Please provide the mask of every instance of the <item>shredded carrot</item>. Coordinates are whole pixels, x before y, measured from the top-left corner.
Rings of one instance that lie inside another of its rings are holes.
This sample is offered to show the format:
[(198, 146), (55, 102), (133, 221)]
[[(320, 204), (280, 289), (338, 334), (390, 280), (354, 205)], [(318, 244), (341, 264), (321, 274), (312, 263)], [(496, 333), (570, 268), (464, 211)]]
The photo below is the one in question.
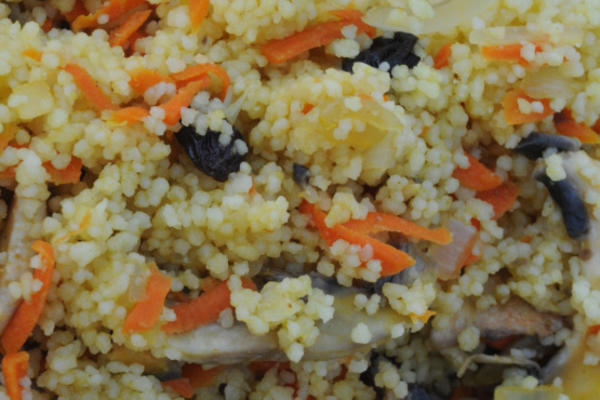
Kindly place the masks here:
[(129, 39), (129, 45), (127, 48), (128, 51), (125, 53), (129, 56), (134, 53), (135, 53), (136, 49), (135, 48), (137, 40), (141, 39), (147, 36), (144, 32), (141, 32), (138, 30), (131, 35)]
[(85, 96), (94, 106), (98, 112), (108, 109), (115, 109), (116, 107), (95, 82), (89, 73), (85, 69), (78, 65), (73, 63), (71, 63), (64, 66), (63, 69), (72, 75), (78, 88), (83, 92)]
[(452, 241), (452, 234), (445, 228), (429, 229), (404, 219), (395, 215), (377, 212), (369, 212), (364, 220), (354, 219), (344, 224), (345, 227), (359, 233), (368, 234), (372, 234), (385, 231), (401, 233), (407, 236), (430, 241), (443, 245), (448, 244)]
[(494, 219), (498, 219), (508, 211), (514, 204), (520, 192), (520, 188), (510, 181), (505, 181), (503, 184), (491, 190), (479, 192), (476, 197), (492, 205), (494, 210)]
[(198, 30), (201, 24), (208, 14), (209, 4), (210, 6), (210, 0), (190, 0), (188, 5), (189, 9), (189, 13), (192, 29), (195, 33)]
[(57, 185), (78, 183), (80, 180), (82, 168), (82, 161), (79, 157), (72, 156), (70, 163), (66, 167), (62, 169), (58, 169), (53, 166), (51, 162), (45, 162), (43, 165), (46, 170), (50, 176), (50, 181)]
[(191, 398), (194, 394), (194, 389), (187, 378), (179, 378), (160, 382), (164, 387), (168, 387), (179, 395), (185, 398)]
[(128, 123), (139, 122), (144, 118), (150, 115), (149, 111), (143, 107), (135, 106), (130, 106), (132, 107), (127, 107), (116, 110), (111, 114), (110, 119), (111, 121), (119, 123)]
[(600, 331), (600, 324), (596, 325), (594, 325), (589, 327), (587, 331), (588, 334), (591, 335), (595, 335), (599, 333)]
[(114, 19), (144, 4), (146, 0), (110, 0), (110, 1), (93, 13), (86, 15), (79, 15), (73, 20), (72, 27), (73, 31), (77, 32), (83, 29), (91, 28), (99, 25), (98, 18), (102, 15), (106, 15), (109, 17), (109, 21)]
[[(504, 115), (506, 122), (510, 125), (522, 124), (526, 123), (537, 122), (554, 113), (554, 112), (550, 106), (550, 99), (542, 98), (544, 99), (535, 99), (528, 96), (521, 90), (512, 90), (507, 92), (502, 104), (504, 111)], [(520, 98), (529, 102), (539, 101), (543, 105), (544, 109), (541, 113), (533, 112), (528, 114), (524, 114), (520, 111), (518, 101)]]
[(53, 27), (53, 23), (52, 19), (48, 18), (47, 17), (41, 27), (42, 30), (46, 33), (48, 33)]
[(341, 20), (325, 22), (311, 26), (302, 31), (293, 34), (285, 38), (273, 40), (261, 46), (259, 51), (267, 58), (269, 62), (276, 63), (282, 63), (312, 49), (326, 45), (335, 40), (343, 37), (342, 30), (345, 26), (352, 24), (357, 26), (358, 30), (366, 33), (370, 35), (375, 33), (373, 28), (366, 24), (364, 24), (360, 18), (361, 14), (355, 10), (334, 10), (329, 13), (343, 18)]
[(5, 354), (16, 352), (20, 349), (32, 332), (44, 308), (51, 284), (55, 265), (53, 249), (49, 243), (40, 240), (36, 240), (31, 247), (36, 252), (40, 255), (42, 266), (34, 271), (33, 278), (42, 282), (42, 287), (36, 292), (32, 293), (29, 300), (24, 301), (20, 304), (4, 329), (0, 338), (0, 343)]
[(163, 75), (157, 72), (143, 67), (140, 67), (135, 69), (129, 73), (131, 79), (130, 81), (130, 85), (135, 92), (141, 95), (145, 93), (147, 89), (159, 83), (164, 82), (169, 83), (173, 83), (173, 81), (169, 76)]
[(76, 0), (71, 11), (68, 12), (64, 14), (65, 20), (70, 24), (79, 16), (87, 14), (88, 12), (83, 3), (82, 0)]
[(414, 265), (415, 261), (411, 256), (406, 253), (380, 241), (372, 238), (365, 234), (356, 232), (342, 225), (336, 225), (330, 228), (325, 223), (325, 214), (313, 204), (303, 201), (299, 208), (301, 212), (311, 217), (312, 221), (319, 231), (320, 235), (330, 247), (337, 239), (342, 239), (349, 243), (359, 245), (363, 247), (367, 245), (371, 246), (373, 253), (373, 259), (379, 260), (382, 267), (381, 276), (386, 276), (395, 274), (410, 266)]
[(25, 49), (27, 50), (22, 51), (22, 55), (26, 57), (30, 58), (38, 62), (40, 62), (42, 58), (43, 53), (38, 50), (31, 48)]
[(91, 220), (91, 214), (89, 210), (86, 210), (86, 211), (82, 219), (77, 228), (67, 234), (60, 237), (55, 241), (54, 240), (54, 244), (57, 244), (81, 232), (88, 227)]
[(368, 36), (372, 38), (376, 35), (376, 29), (372, 26), (367, 24), (362, 21), (363, 14), (358, 10), (351, 8), (346, 8), (344, 9), (337, 9), (328, 11), (330, 14), (339, 18), (343, 20), (352, 21), (352, 24), (357, 27), (357, 32), (364, 32)]
[(6, 354), (2, 360), (2, 372), (4, 379), (4, 385), (8, 396), (10, 400), (21, 400), (23, 388), (20, 383), (21, 380), (27, 376), (27, 372), (29, 365), (29, 356), (27, 352), (22, 351)]
[(314, 107), (314, 105), (307, 103), (303, 106), (303, 108), (301, 112), (304, 114), (306, 114), (311, 111)]
[[(220, 283), (202, 293), (200, 296), (187, 302), (179, 303), (172, 307), (176, 315), (176, 320), (167, 323), (160, 328), (170, 334), (186, 332), (203, 325), (209, 324), (217, 321), (220, 313), (227, 308), (231, 307), (230, 298), (231, 294), (226, 282), (220, 282)], [(256, 289), (252, 281), (243, 278), (242, 285), (247, 288)]]
[(415, 321), (420, 321), (424, 323), (427, 323), (432, 316), (436, 315), (436, 312), (431, 310), (427, 310), (422, 314), (416, 314), (411, 312), (409, 315), (413, 323), (417, 322)]
[(449, 65), (449, 63), (451, 55), (451, 49), (452, 43), (448, 43), (441, 48), (439, 50), (434, 57), (434, 68), (437, 69), (441, 69)]
[(16, 125), (5, 125), (3, 131), (0, 135), (0, 153), (1, 153), (7, 148), (9, 144), (15, 137), (17, 130), (17, 129)]
[(596, 132), (583, 123), (577, 123), (574, 119), (570, 110), (565, 109), (559, 113), (554, 114), (554, 118), (553, 119), (555, 127), (559, 134), (579, 139), (582, 144), (596, 144), (600, 142), (600, 138)]
[(468, 159), (470, 164), (468, 168), (463, 168), (457, 167), (453, 172), (453, 177), (458, 180), (462, 186), (477, 191), (483, 191), (492, 189), (498, 186), (502, 183), (502, 178), (496, 174), (468, 153), (465, 153)]
[(146, 331), (150, 329), (155, 325), (159, 318), (163, 308), (165, 299), (170, 289), (172, 279), (168, 276), (164, 274), (154, 266), (146, 284), (144, 295), (133, 307), (127, 316), (124, 323), (123, 332), (128, 333)]
[(176, 123), (180, 120), (181, 112), (181, 107), (187, 107), (191, 102), (196, 94), (208, 86), (210, 80), (206, 77), (191, 82), (179, 90), (176, 95), (172, 97), (169, 101), (160, 106), (165, 112), (164, 122), (168, 125), (172, 125)]
[(210, 74), (213, 74), (221, 80), (221, 86), (220, 99), (224, 100), (230, 84), (230, 78), (227, 72), (221, 66), (211, 63), (204, 63), (187, 67), (186, 69), (178, 73), (171, 75), (171, 78), (177, 82), (179, 86), (185, 85), (195, 80), (202, 79)]
[(109, 40), (109, 44), (113, 47), (118, 46), (122, 46), (131, 36), (135, 32), (143, 25), (150, 16), (152, 14), (152, 10), (143, 10), (131, 14), (127, 18), (123, 24), (116, 28), (110, 33)]
[(198, 364), (185, 364), (182, 368), (182, 377), (188, 379), (191, 385), (194, 389), (197, 388), (211, 386), (215, 379), (224, 368), (221, 366), (213, 367), (215, 368), (204, 369), (202, 365)]
[[(514, 44), (486, 46), (482, 46), (481, 50), (483, 57), (492, 60), (517, 61), (522, 65), (527, 67), (531, 64), (521, 56), (521, 51), (524, 45), (517, 43)], [(542, 50), (542, 47), (538, 44), (536, 44), (535, 51), (538, 52)]]

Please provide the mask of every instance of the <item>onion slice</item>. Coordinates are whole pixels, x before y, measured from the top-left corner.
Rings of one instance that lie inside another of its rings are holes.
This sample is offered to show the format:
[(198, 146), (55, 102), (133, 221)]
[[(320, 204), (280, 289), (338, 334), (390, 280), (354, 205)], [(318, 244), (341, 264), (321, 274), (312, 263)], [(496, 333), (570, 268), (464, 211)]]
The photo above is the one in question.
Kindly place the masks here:
[(478, 232), (476, 228), (472, 226), (455, 219), (450, 219), (447, 225), (447, 229), (452, 233), (453, 241), (447, 245), (433, 245), (430, 250), (429, 255), (433, 261), (437, 264), (438, 270), (438, 278), (442, 280), (448, 280), (456, 278), (459, 274), (461, 269), (470, 255), (478, 239)]

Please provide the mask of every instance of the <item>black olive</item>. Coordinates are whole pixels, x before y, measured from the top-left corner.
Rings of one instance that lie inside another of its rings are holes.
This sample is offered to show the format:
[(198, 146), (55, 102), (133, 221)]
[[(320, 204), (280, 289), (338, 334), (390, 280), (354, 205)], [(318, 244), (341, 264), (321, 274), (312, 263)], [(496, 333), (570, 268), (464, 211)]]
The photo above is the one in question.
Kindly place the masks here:
[(409, 393), (407, 399), (408, 400), (434, 400), (439, 398), (430, 394), (422, 387), (416, 385), (409, 389)]
[(293, 167), (293, 178), (296, 183), (302, 186), (306, 186), (309, 185), (310, 175), (311, 177), (310, 172), (308, 168), (300, 164), (294, 162)]
[(183, 126), (175, 135), (178, 141), (183, 147), (194, 165), (208, 175), (218, 181), (222, 182), (226, 181), (230, 173), (239, 171), (240, 165), (246, 156), (239, 154), (235, 145), (236, 140), (244, 140), (239, 131), (234, 126), (232, 136), (228, 145), (224, 146), (218, 141), (221, 133), (208, 129), (204, 135), (199, 135), (193, 126)]
[(545, 172), (536, 175), (536, 179), (545, 185), (553, 199), (560, 208), (564, 224), (568, 235), (574, 239), (579, 239), (585, 236), (589, 232), (590, 226), (590, 222), (587, 210), (580, 194), (572, 183), (567, 178), (559, 181), (554, 181), (550, 179)]
[(556, 148), (559, 152), (574, 151), (581, 149), (581, 142), (577, 139), (559, 135), (535, 132), (531, 132), (526, 138), (522, 139), (514, 150), (530, 159), (534, 159), (542, 157), (544, 151), (549, 148)]
[(345, 58), (342, 62), (342, 69), (348, 72), (352, 72), (352, 67), (355, 62), (362, 62), (376, 68), (385, 61), (389, 64), (390, 70), (397, 65), (407, 65), (408, 68), (412, 68), (418, 64), (421, 59), (412, 52), (418, 39), (414, 34), (402, 32), (396, 32), (392, 38), (386, 38), (380, 37), (374, 40), (370, 48), (363, 50), (354, 59)]
[(359, 378), (366, 386), (370, 387), (374, 390), (376, 395), (375, 399), (378, 400), (383, 399), (386, 391), (382, 388), (375, 385), (375, 377), (379, 370), (379, 363), (383, 358), (383, 356), (377, 352), (373, 351), (370, 358), (369, 363), (369, 367), (364, 371), (360, 374)]

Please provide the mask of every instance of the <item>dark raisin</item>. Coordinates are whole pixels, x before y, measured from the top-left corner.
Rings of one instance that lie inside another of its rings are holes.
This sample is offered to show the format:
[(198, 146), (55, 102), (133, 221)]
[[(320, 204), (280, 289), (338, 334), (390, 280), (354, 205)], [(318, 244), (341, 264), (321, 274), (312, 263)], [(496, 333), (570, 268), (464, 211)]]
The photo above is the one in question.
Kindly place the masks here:
[(590, 222), (587, 210), (579, 192), (573, 184), (567, 178), (559, 181), (552, 181), (544, 172), (537, 175), (536, 179), (544, 184), (548, 190), (551, 196), (560, 208), (564, 224), (568, 235), (574, 239), (579, 239), (583, 237), (589, 232)]
[(306, 186), (309, 185), (310, 175), (311, 177), (310, 172), (308, 168), (300, 164), (294, 162), (293, 167), (293, 178), (296, 183), (302, 186)]
[(351, 59), (345, 58), (342, 62), (342, 69), (348, 72), (352, 72), (352, 67), (355, 62), (362, 62), (376, 68), (385, 61), (389, 64), (390, 70), (397, 65), (407, 65), (408, 68), (412, 68), (419, 63), (420, 58), (412, 52), (418, 39), (415, 35), (403, 32), (397, 32), (393, 38), (384, 38), (380, 37), (374, 40), (370, 48), (361, 51), (355, 58)]
[(560, 135), (535, 132), (531, 132), (528, 136), (521, 140), (514, 150), (530, 159), (534, 159), (542, 157), (544, 151), (549, 148), (556, 148), (559, 152), (568, 151), (575, 151), (581, 149), (581, 144), (579, 140), (572, 138)]
[(237, 128), (233, 127), (234, 132), (228, 145), (224, 146), (219, 142), (220, 132), (213, 131), (209, 129), (204, 136), (197, 134), (193, 126), (183, 126), (175, 135), (178, 141), (183, 147), (194, 165), (208, 175), (218, 181), (223, 182), (227, 180), (230, 173), (239, 171), (240, 165), (245, 156), (238, 153), (234, 144), (236, 140), (244, 140)]

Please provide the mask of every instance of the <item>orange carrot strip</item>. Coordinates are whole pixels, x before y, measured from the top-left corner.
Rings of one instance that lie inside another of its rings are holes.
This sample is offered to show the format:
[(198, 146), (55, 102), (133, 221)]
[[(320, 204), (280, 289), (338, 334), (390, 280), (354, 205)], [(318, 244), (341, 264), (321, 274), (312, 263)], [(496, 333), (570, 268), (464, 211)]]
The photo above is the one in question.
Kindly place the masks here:
[(481, 49), (482, 55), (484, 58), (498, 60), (521, 60), (521, 51), (523, 47), (521, 44), (509, 44), (505, 45), (482, 46)]
[(379, 259), (382, 267), (381, 276), (386, 276), (395, 274), (410, 266), (414, 265), (415, 261), (411, 256), (406, 253), (380, 241), (372, 238), (364, 234), (356, 232), (342, 225), (336, 225), (330, 228), (325, 223), (325, 214), (313, 204), (303, 201), (299, 208), (301, 212), (311, 217), (321, 236), (330, 247), (336, 240), (341, 239), (349, 243), (363, 246), (370, 245), (373, 251), (373, 259)]
[(161, 82), (172, 83), (174, 82), (169, 76), (163, 75), (155, 71), (145, 68), (141, 67), (137, 68), (129, 73), (131, 79), (130, 81), (130, 85), (135, 92), (142, 95), (146, 92), (147, 89)]
[(43, 53), (38, 50), (31, 48), (25, 49), (27, 50), (22, 51), (22, 55), (26, 57), (30, 58), (38, 62), (40, 62), (42, 58)]
[(80, 15), (73, 20), (72, 27), (73, 31), (77, 32), (83, 29), (99, 26), (98, 19), (101, 15), (106, 15), (109, 17), (109, 21), (114, 19), (140, 6), (145, 3), (145, 0), (111, 0), (95, 12), (87, 15)]
[(208, 14), (208, 12), (210, 1), (208, 0), (189, 0), (189, 13), (192, 29), (195, 33), (198, 30), (201, 24)]
[(45, 162), (43, 165), (46, 170), (50, 176), (50, 181), (56, 185), (78, 183), (80, 180), (82, 168), (82, 161), (79, 157), (72, 156), (69, 164), (65, 168), (61, 169), (57, 169), (53, 166), (51, 162)]
[[(343, 37), (341, 30), (346, 26), (354, 24), (361, 30), (365, 29), (363, 25), (368, 26), (359, 19), (352, 17), (351, 19), (343, 18), (342, 20), (325, 22), (309, 27), (302, 31), (293, 34), (285, 38), (273, 40), (261, 46), (260, 49), (261, 53), (272, 63), (282, 63), (303, 53), (312, 49), (326, 45), (335, 40)], [(331, 13), (354, 13), (351, 11), (345, 10), (331, 11)], [(369, 31), (364, 33), (374, 33), (369, 25)]]
[(450, 64), (449, 63), (451, 55), (451, 49), (452, 43), (448, 43), (442, 47), (436, 54), (434, 57), (434, 68), (436, 69), (440, 69), (445, 67)]
[(143, 25), (150, 16), (152, 14), (152, 10), (143, 10), (134, 13), (127, 17), (127, 18), (123, 24), (116, 28), (110, 33), (109, 40), (109, 44), (113, 47), (118, 46), (122, 46), (131, 36), (135, 32)]
[(162, 385), (171, 389), (179, 395), (185, 398), (191, 398), (194, 394), (194, 389), (187, 378), (178, 378), (161, 382)]
[(503, 184), (491, 190), (479, 192), (476, 197), (492, 205), (494, 209), (494, 219), (498, 219), (512, 207), (516, 200), (521, 190), (513, 183), (509, 181), (505, 181)]
[(2, 373), (4, 378), (5, 388), (10, 400), (22, 400), (22, 391), (23, 389), (19, 383), (21, 379), (27, 376), (27, 372), (29, 365), (29, 356), (27, 352), (22, 351), (8, 354), (6, 354), (2, 360)]
[[(176, 315), (176, 320), (167, 323), (160, 328), (170, 334), (180, 333), (189, 331), (197, 327), (217, 321), (220, 313), (227, 308), (231, 307), (230, 298), (230, 292), (226, 282), (220, 282), (220, 283), (204, 292), (199, 296), (190, 301), (176, 304), (173, 309)], [(247, 288), (255, 289), (253, 282), (243, 278), (242, 285)]]
[(146, 331), (150, 329), (155, 325), (159, 318), (163, 308), (165, 299), (170, 289), (172, 279), (158, 270), (157, 268), (154, 268), (146, 283), (145, 292), (143, 298), (136, 303), (127, 316), (123, 328), (123, 332), (128, 333)]
[(311, 111), (314, 107), (314, 105), (307, 103), (303, 106), (303, 108), (301, 112), (304, 114), (306, 114)]
[(203, 79), (193, 81), (189, 83), (184, 87), (179, 90), (175, 96), (161, 106), (159, 106), (165, 110), (165, 115), (164, 122), (168, 125), (173, 125), (179, 121), (181, 114), (181, 108), (186, 107), (190, 104), (196, 94), (208, 86), (210, 80), (206, 77), (201, 78)]
[(34, 271), (33, 278), (42, 282), (42, 286), (39, 291), (31, 294), (30, 299), (21, 303), (20, 304), (4, 329), (0, 338), (0, 343), (5, 354), (16, 352), (20, 349), (32, 332), (42, 312), (45, 305), (47, 296), (50, 289), (55, 265), (53, 250), (51, 246), (46, 242), (40, 240), (36, 240), (31, 247), (36, 252), (40, 255), (42, 263), (42, 267)]
[(452, 241), (452, 234), (445, 228), (441, 228), (429, 229), (402, 218), (395, 215), (377, 212), (369, 212), (364, 220), (353, 219), (343, 225), (345, 227), (359, 233), (368, 234), (372, 234), (387, 231), (402, 233), (407, 236), (430, 241), (443, 245), (448, 244)]
[(567, 109), (565, 109), (559, 113), (554, 114), (554, 118), (553, 120), (556, 130), (562, 135), (572, 137), (579, 139), (582, 144), (596, 144), (600, 142), (600, 138), (596, 132), (583, 123), (578, 123), (573, 119), (571, 111)]
[(204, 369), (202, 365), (198, 364), (185, 364), (182, 368), (182, 377), (187, 378), (193, 388), (206, 387), (211, 386), (215, 379), (224, 368), (220, 366), (208, 369)]
[(178, 85), (184, 85), (190, 82), (207, 76), (212, 73), (218, 77), (221, 81), (222, 86), (220, 95), (220, 99), (224, 101), (230, 82), (229, 74), (221, 66), (211, 63), (204, 63), (187, 67), (186, 69), (178, 73), (171, 75), (171, 78), (177, 81)]
[(148, 110), (142, 107), (136, 106), (132, 106), (119, 109), (115, 111), (111, 114), (110, 119), (115, 122), (120, 123), (126, 122), (129, 123), (138, 122), (150, 114)]
[(596, 325), (594, 325), (589, 327), (587, 331), (587, 333), (591, 335), (595, 335), (599, 333), (600, 331), (600, 324)]
[(331, 10), (330, 9), (329, 13), (343, 20), (351, 21), (357, 28), (358, 32), (363, 32), (373, 39), (376, 33), (376, 29), (372, 26), (367, 24), (362, 21), (363, 14), (358, 10), (350, 8)]
[(77, 17), (87, 14), (88, 12), (83, 3), (82, 0), (76, 0), (72, 9), (68, 12), (64, 14), (65, 19), (71, 24)]
[(468, 153), (465, 153), (468, 159), (470, 164), (468, 168), (464, 168), (456, 167), (452, 176), (460, 182), (462, 186), (463, 186), (476, 191), (483, 191), (492, 189), (498, 186), (502, 183), (502, 178), (493, 172)]
[[(554, 112), (550, 106), (550, 99), (542, 98), (544, 99), (535, 99), (528, 96), (521, 90), (510, 90), (506, 95), (503, 101), (504, 116), (506, 121), (509, 125), (514, 125), (540, 121), (546, 117), (553, 114)], [(518, 99), (523, 99), (529, 102), (538, 101), (542, 103), (544, 107), (544, 111), (540, 113), (534, 112), (528, 114), (524, 114), (519, 110)]]
[(409, 315), (410, 317), (412, 322), (415, 323), (416, 321), (420, 321), (424, 323), (427, 323), (432, 316), (436, 315), (436, 312), (431, 310), (427, 310), (422, 314), (416, 314), (411, 312)]
[(108, 109), (115, 109), (116, 107), (95, 82), (89, 73), (85, 69), (78, 65), (73, 63), (71, 63), (64, 66), (63, 69), (72, 75), (78, 88), (83, 92), (85, 96), (94, 106), (98, 112)]
[(91, 220), (91, 214), (89, 210), (87, 210), (82, 219), (80, 223), (76, 229), (57, 239), (53, 244), (57, 244), (81, 232), (85, 229), (86, 229), (89, 224)]

